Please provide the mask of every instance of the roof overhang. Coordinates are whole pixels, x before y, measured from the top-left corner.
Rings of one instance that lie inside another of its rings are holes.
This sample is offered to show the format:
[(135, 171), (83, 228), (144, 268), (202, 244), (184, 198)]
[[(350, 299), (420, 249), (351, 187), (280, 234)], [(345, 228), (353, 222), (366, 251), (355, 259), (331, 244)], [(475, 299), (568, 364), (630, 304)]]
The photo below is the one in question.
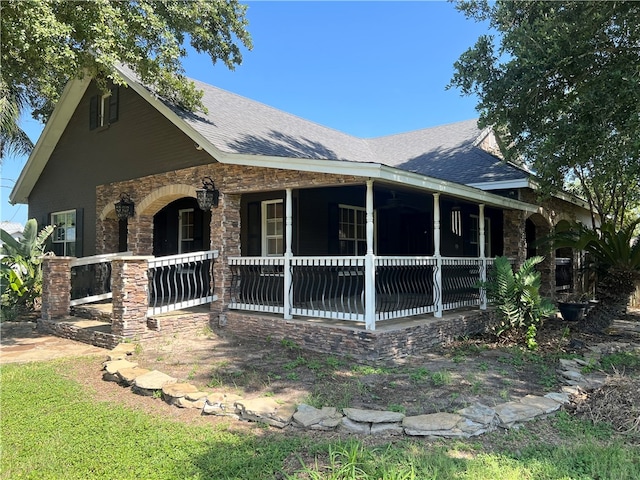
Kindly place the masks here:
[[(223, 152), (126, 71), (118, 68), (119, 73), (130, 87), (200, 147), (220, 163), (341, 175), (347, 175), (381, 180), (390, 183), (401, 184), (436, 193), (441, 193), (477, 203), (503, 208), (520, 210), (532, 213), (540, 211), (538, 206), (492, 194), (477, 188), (421, 175), (380, 164), (334, 160), (280, 157)], [(52, 115), (25, 166), (10, 197), (11, 203), (27, 203), (29, 195), (47, 162), (90, 82), (92, 78), (74, 79), (67, 85)]]
[(67, 83), (55, 108), (44, 128), (9, 196), (10, 204), (27, 203), (31, 192), (47, 163), (51, 155), (68, 124), (78, 104), (83, 96), (91, 81), (90, 75), (83, 78), (76, 78)]
[(482, 190), (486, 191), (507, 189), (522, 188), (531, 188), (531, 184), (528, 178), (520, 178), (522, 179), (505, 180), (501, 181), (487, 182), (479, 182), (471, 183), (467, 184), (468, 186)]

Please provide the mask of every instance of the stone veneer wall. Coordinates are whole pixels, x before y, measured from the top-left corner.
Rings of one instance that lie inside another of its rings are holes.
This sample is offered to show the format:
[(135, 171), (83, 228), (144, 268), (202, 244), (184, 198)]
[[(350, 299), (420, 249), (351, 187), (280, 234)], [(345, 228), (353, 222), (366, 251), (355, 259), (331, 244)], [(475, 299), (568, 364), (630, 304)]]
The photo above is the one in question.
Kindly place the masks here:
[[(136, 205), (136, 215), (129, 220), (128, 248), (135, 255), (151, 255), (153, 247), (153, 217), (159, 210), (172, 201), (185, 196), (185, 186), (191, 186), (195, 189), (201, 187), (203, 177), (210, 176), (221, 193), (220, 206), (212, 210), (211, 235), (211, 247), (223, 253), (221, 245), (227, 244), (232, 246), (232, 237), (240, 227), (238, 212), (236, 225), (236, 214), (230, 210), (239, 206), (239, 195), (246, 192), (252, 192), (268, 189), (273, 190), (354, 184), (363, 184), (366, 180), (360, 177), (320, 173), (310, 173), (293, 170), (276, 169), (211, 163), (203, 166), (198, 166), (130, 180), (101, 185), (96, 188), (96, 205), (97, 227), (96, 254), (111, 253), (117, 250), (117, 223), (113, 206), (121, 192), (128, 193)], [(139, 207), (144, 199), (161, 189), (175, 185), (175, 190), (167, 189), (166, 196), (150, 203), (146, 209), (140, 211)], [(231, 204), (225, 208), (225, 195)], [(229, 235), (228, 239), (223, 238), (225, 234)], [(106, 211), (112, 212), (105, 216)]]
[(44, 256), (42, 265), (43, 277), (41, 314), (43, 319), (47, 320), (51, 320), (69, 315), (71, 297), (70, 293), (71, 277), (71, 262), (74, 257), (66, 257)]
[(423, 323), (409, 327), (390, 330), (369, 331), (337, 326), (318, 325), (306, 320), (285, 320), (277, 316), (254, 315), (242, 312), (228, 311), (220, 324), (224, 324), (223, 329), (229, 331), (238, 337), (262, 340), (269, 338), (276, 341), (287, 339), (293, 341), (303, 349), (328, 354), (353, 357), (355, 361), (388, 363), (409, 355), (419, 355), (428, 353), (433, 346), (449, 343), (463, 336), (486, 331), (492, 320), (492, 312), (476, 310), (447, 315), (447, 318), (426, 317)]

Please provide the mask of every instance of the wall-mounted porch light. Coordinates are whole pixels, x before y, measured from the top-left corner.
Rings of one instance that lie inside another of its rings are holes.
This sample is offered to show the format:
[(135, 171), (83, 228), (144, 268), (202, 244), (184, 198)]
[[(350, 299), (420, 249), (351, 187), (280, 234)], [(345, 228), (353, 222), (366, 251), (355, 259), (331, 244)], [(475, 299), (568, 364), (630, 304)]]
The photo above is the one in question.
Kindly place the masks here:
[(122, 193), (119, 201), (114, 204), (117, 218), (120, 220), (125, 220), (131, 218), (135, 215), (134, 204), (129, 195), (125, 193)]
[(197, 201), (200, 208), (205, 211), (209, 210), (213, 207), (218, 207), (219, 199), (220, 192), (215, 187), (213, 180), (208, 176), (203, 178), (203, 188), (196, 190)]

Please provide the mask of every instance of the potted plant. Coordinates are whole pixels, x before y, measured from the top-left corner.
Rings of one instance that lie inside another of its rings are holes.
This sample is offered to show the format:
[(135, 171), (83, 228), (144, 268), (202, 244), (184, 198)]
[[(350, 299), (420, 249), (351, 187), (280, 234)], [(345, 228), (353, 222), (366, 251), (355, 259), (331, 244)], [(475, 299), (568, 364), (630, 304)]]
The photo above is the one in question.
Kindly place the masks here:
[(574, 293), (576, 294), (568, 294), (561, 296), (557, 303), (558, 305), (558, 309), (563, 319), (567, 321), (578, 321), (583, 319), (589, 307), (589, 302), (586, 294), (582, 293), (583, 294)]

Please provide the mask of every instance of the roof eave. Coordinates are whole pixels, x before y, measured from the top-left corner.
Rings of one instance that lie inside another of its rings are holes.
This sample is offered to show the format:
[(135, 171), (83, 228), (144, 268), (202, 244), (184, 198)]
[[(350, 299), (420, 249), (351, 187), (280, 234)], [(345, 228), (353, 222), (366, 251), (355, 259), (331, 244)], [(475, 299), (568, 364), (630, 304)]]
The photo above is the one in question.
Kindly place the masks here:
[(538, 206), (492, 194), (488, 192), (472, 187), (426, 176), (375, 163), (367, 163), (338, 160), (327, 160), (281, 157), (250, 155), (223, 153), (218, 159), (221, 163), (238, 165), (280, 169), (353, 176), (383, 180), (387, 182), (406, 185), (436, 193), (442, 193), (475, 202), (502, 208), (521, 210), (533, 213), (540, 211)]
[(86, 76), (71, 81), (66, 85), (52, 114), (31, 153), (16, 183), (9, 196), (10, 204), (28, 204), (28, 198), (31, 192), (47, 163), (75, 110), (91, 81), (91, 77)]

